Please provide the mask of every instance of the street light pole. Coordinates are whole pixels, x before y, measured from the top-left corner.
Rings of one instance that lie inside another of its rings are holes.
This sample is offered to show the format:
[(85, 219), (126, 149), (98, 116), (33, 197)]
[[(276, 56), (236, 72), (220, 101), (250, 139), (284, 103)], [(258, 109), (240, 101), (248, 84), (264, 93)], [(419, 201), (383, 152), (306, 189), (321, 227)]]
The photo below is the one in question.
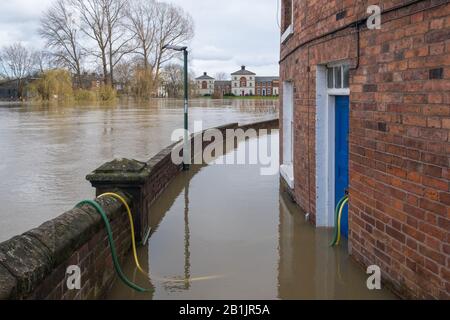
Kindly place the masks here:
[(186, 46), (181, 46), (165, 45), (162, 49), (166, 49), (183, 52), (184, 56), (184, 138), (183, 161), (183, 170), (187, 171), (190, 169), (191, 157), (191, 146), (189, 140), (189, 119), (188, 115), (189, 109), (189, 94), (188, 71), (188, 51)]
[(184, 160), (183, 169), (186, 171), (190, 169), (191, 156), (189, 138), (188, 134), (189, 124), (188, 111), (189, 113), (189, 94), (188, 71), (188, 53), (187, 48), (183, 51), (184, 53), (184, 127), (185, 131), (184, 144), (184, 149), (183, 154)]

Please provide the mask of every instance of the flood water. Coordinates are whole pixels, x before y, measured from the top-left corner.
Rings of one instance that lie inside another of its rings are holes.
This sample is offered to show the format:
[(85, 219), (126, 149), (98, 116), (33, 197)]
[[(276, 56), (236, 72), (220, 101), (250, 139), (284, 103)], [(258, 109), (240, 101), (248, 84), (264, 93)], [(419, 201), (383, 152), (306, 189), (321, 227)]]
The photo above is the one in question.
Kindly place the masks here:
[[(263, 176), (258, 165), (212, 165), (208, 166), (194, 166), (191, 171), (180, 174), (150, 209), (150, 218), (153, 231), (147, 247), (141, 248), (139, 252), (140, 261), (150, 273), (149, 279), (138, 273), (131, 255), (123, 267), (128, 276), (141, 286), (155, 289), (152, 294), (139, 294), (126, 287), (118, 279), (108, 299), (316, 299), (395, 299), (388, 290), (368, 291), (366, 284), (368, 275), (348, 257), (345, 243), (334, 249), (329, 247), (332, 237), (332, 230), (314, 228), (305, 220), (305, 216), (281, 189), (279, 175)], [(272, 146), (274, 161), (278, 161), (278, 146)], [(241, 143), (238, 150), (248, 147)]]
[[(46, 221), (55, 217), (72, 208), (77, 202), (86, 198), (93, 198), (94, 190), (85, 179), (86, 175), (104, 163), (115, 158), (129, 158), (145, 161), (170, 144), (172, 131), (183, 126), (183, 107), (181, 101), (165, 100), (155, 100), (146, 104), (120, 103), (116, 106), (40, 106), (0, 105), (0, 242), (37, 226)], [(235, 122), (246, 122), (270, 118), (278, 113), (278, 102), (269, 100), (244, 100), (216, 101), (204, 99), (191, 101), (190, 117), (191, 125), (197, 120), (203, 120), (204, 128)]]

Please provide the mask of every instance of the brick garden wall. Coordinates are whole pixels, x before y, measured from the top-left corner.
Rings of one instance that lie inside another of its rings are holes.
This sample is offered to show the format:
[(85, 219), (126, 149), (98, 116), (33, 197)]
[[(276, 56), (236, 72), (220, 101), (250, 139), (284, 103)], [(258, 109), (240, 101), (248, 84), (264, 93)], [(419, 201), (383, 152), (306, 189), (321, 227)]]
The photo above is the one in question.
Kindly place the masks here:
[[(366, 17), (367, 2), (363, 1), (294, 1), (294, 35), (281, 49), (281, 81), (293, 80), (295, 87), (295, 156), (294, 173), (296, 182), (294, 193), (296, 200), (315, 221), (316, 213), (315, 174), (316, 66), (343, 60), (350, 61), (350, 67), (359, 67), (350, 74), (350, 205), (349, 216), (350, 230), (349, 241), (351, 256), (364, 266), (375, 264), (381, 267), (384, 280), (401, 296), (407, 298), (450, 298), (450, 191), (449, 187), (450, 135), (450, 1), (380, 1), (383, 11), (394, 9), (382, 15), (382, 30), (369, 30), (363, 25), (360, 32), (360, 54), (358, 66), (357, 52), (358, 36), (355, 28), (347, 25)], [(340, 28), (337, 32), (325, 35)]]
[[(22, 235), (0, 244), (0, 299), (48, 299), (53, 300), (98, 299), (104, 297), (115, 280), (115, 274), (105, 228), (100, 216), (94, 209), (88, 206), (78, 209), (74, 209), (43, 225)], [(110, 220), (119, 257), (123, 261), (131, 246), (130, 229), (128, 218), (124, 206), (115, 199), (105, 198), (98, 201), (105, 210)], [(73, 264), (81, 268), (81, 290), (68, 290), (66, 269)]]

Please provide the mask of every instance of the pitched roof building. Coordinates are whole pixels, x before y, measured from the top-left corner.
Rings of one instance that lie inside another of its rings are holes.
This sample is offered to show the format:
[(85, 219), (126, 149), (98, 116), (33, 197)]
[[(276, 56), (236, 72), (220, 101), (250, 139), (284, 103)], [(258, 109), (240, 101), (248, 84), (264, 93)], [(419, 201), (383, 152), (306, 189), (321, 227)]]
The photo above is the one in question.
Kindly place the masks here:
[(240, 75), (247, 76), (253, 76), (251, 75), (255, 76), (256, 74), (248, 70), (246, 70), (246, 66), (241, 66), (241, 69), (235, 72), (231, 73), (232, 76), (236, 76)]
[(230, 94), (237, 96), (279, 96), (279, 77), (272, 76), (268, 77), (257, 77), (255, 73), (246, 69), (246, 66), (241, 66), (241, 69), (235, 72), (231, 73), (231, 81), (217, 81), (204, 72), (203, 75), (195, 79), (196, 81), (197, 91), (199, 95), (204, 96), (209, 95), (222, 96)]
[(256, 77), (256, 95), (259, 96), (278, 96), (279, 94), (279, 77), (267, 76), (263, 77)]
[(246, 67), (242, 65), (241, 69), (231, 74), (232, 80), (232, 93), (237, 96), (250, 96), (255, 95), (255, 78), (256, 74), (246, 69)]
[(214, 92), (214, 87), (215, 79), (207, 74), (207, 72), (204, 72), (202, 76), (198, 77), (195, 79), (197, 87), (198, 92), (201, 96), (212, 95)]

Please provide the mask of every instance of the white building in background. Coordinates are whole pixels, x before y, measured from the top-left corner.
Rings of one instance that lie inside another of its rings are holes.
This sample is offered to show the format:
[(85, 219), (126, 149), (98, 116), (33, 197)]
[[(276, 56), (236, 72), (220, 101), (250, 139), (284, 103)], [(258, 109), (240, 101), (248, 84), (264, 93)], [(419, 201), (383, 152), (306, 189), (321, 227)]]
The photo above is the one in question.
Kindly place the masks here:
[(201, 76), (195, 79), (197, 87), (198, 93), (198, 94), (202, 96), (209, 95), (213, 95), (214, 91), (214, 89), (215, 79), (207, 75), (207, 72), (203, 72), (205, 73)]
[(168, 96), (168, 92), (165, 84), (163, 83), (161, 83), (158, 87), (157, 93), (157, 97), (160, 98), (167, 98)]
[(279, 76), (257, 76), (256, 73), (246, 70), (246, 66), (242, 66), (241, 69), (231, 74), (231, 80), (223, 81), (217, 81), (206, 73), (205, 71), (202, 76), (196, 78), (195, 81), (196, 93), (201, 96), (207, 96), (222, 97), (231, 94), (235, 96), (279, 96)]
[(236, 96), (251, 96), (256, 94), (255, 82), (256, 74), (246, 69), (246, 67), (242, 65), (241, 70), (235, 72), (231, 74), (232, 87), (231, 88), (232, 93)]

